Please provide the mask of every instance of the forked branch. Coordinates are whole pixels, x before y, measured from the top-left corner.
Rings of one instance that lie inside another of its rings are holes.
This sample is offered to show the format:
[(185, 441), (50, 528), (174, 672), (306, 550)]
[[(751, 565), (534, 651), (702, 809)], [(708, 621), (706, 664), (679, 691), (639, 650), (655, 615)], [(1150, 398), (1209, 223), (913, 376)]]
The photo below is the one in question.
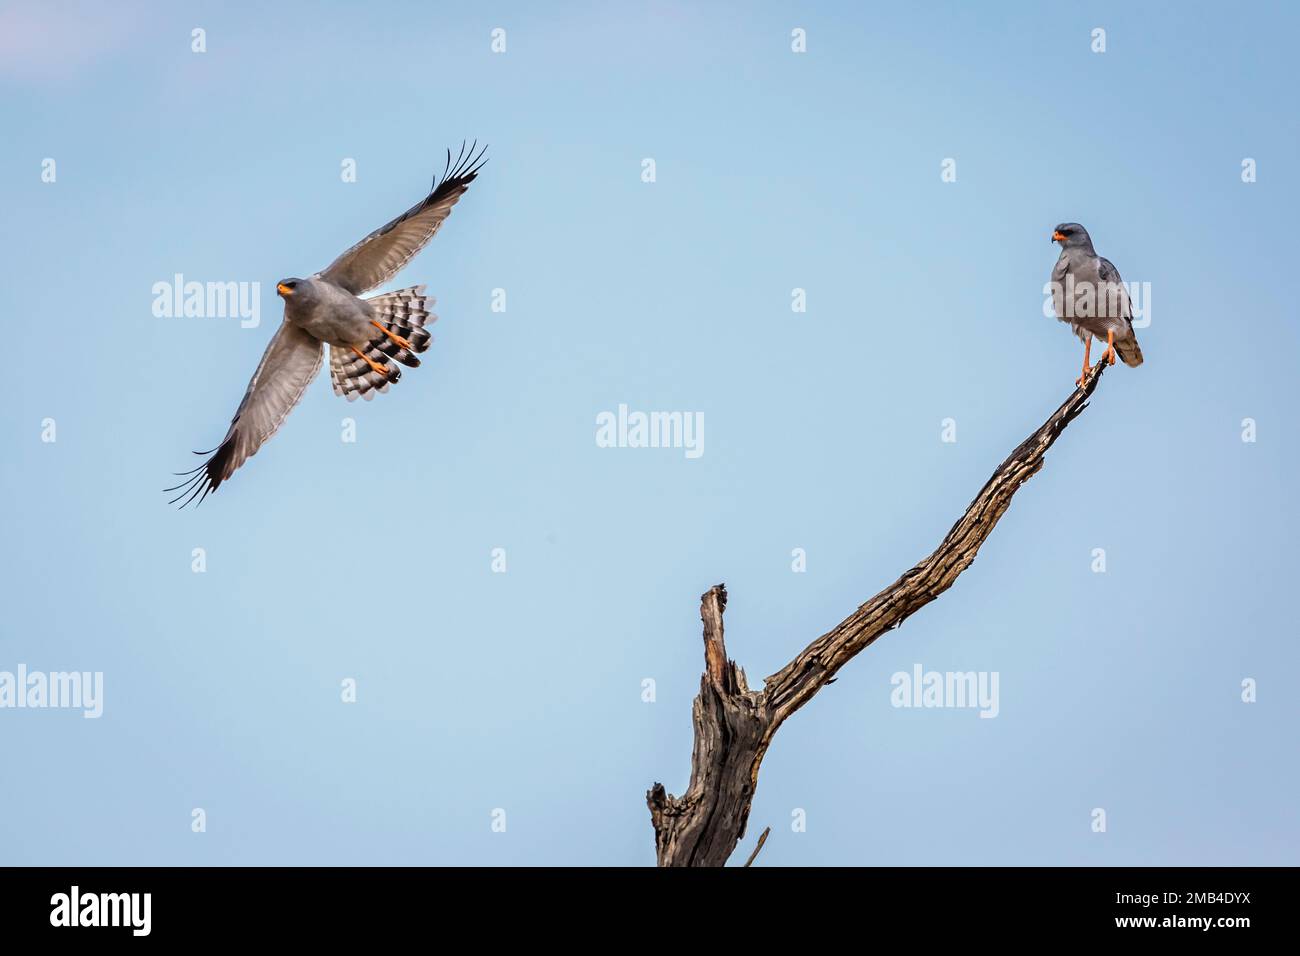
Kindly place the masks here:
[(701, 596), (706, 669), (693, 708), (694, 741), (690, 782), (682, 797), (673, 797), (657, 782), (647, 794), (660, 866), (722, 866), (744, 834), (762, 760), (776, 731), (787, 718), (809, 701), (847, 662), (885, 633), (946, 591), (970, 564), (1021, 486), (1042, 467), (1045, 454), (1066, 426), (1084, 410), (1106, 367), (1104, 360), (1092, 368), (1083, 384), (998, 467), (935, 551), (861, 606), (832, 630), (813, 641), (782, 669), (766, 679), (762, 691), (749, 691), (743, 670), (727, 657), (722, 623), (728, 594), (721, 583)]

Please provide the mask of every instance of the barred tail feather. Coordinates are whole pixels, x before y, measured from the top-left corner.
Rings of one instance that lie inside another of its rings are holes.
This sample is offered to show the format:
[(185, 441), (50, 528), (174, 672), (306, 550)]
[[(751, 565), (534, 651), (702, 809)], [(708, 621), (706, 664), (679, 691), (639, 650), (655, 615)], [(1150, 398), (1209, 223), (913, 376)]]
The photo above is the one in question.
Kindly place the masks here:
[(1129, 337), (1115, 341), (1114, 346), (1119, 357), (1127, 366), (1134, 367), (1140, 366), (1143, 362), (1143, 356), (1135, 335), (1130, 332)]
[(353, 401), (359, 395), (368, 400), (373, 399), (375, 392), (387, 392), (389, 384), (396, 383), (400, 378), (399, 364), (414, 368), (421, 364), (414, 354), (426, 351), (432, 338), (425, 326), (438, 318), (430, 310), (434, 300), (424, 295), (425, 286), (421, 285), (384, 294), (367, 299), (374, 312), (374, 319), (395, 335), (410, 343), (411, 349), (401, 347), (388, 336), (379, 332), (362, 350), (373, 361), (388, 368), (388, 376), (375, 372), (370, 365), (349, 348), (330, 347), (331, 378), (335, 393)]

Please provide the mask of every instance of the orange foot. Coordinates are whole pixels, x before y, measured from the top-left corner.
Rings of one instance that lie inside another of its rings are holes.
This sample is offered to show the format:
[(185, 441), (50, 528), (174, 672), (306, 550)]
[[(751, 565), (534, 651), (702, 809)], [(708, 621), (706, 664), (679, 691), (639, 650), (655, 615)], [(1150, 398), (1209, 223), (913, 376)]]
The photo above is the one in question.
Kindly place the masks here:
[(1076, 387), (1082, 388), (1089, 372), (1090, 362), (1091, 334), (1085, 340), (1085, 351), (1083, 359), (1081, 375), (1076, 381)]
[(389, 373), (388, 367), (375, 362), (356, 347), (351, 347), (353, 351), (369, 365), (371, 369), (380, 374), (387, 377)]
[(396, 344), (400, 347), (410, 351), (414, 351), (413, 347), (409, 341), (386, 328), (377, 321), (373, 320), (370, 323), (382, 332)]
[(1114, 338), (1114, 334), (1113, 330), (1108, 330), (1108, 344), (1102, 358), (1110, 365), (1116, 364), (1116, 354), (1113, 346)]

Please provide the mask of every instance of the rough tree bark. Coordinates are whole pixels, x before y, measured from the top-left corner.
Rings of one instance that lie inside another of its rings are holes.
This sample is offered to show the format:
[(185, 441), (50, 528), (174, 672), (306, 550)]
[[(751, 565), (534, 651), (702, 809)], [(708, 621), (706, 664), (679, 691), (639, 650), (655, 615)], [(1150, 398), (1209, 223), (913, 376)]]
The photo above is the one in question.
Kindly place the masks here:
[(694, 740), (690, 781), (684, 796), (674, 797), (658, 782), (646, 794), (655, 833), (658, 866), (723, 866), (744, 834), (762, 760), (777, 730), (789, 716), (809, 701), (851, 658), (948, 589), (973, 560), (1020, 486), (1042, 467), (1044, 455), (1067, 425), (1084, 410), (1106, 366), (1104, 360), (1092, 368), (1083, 384), (998, 467), (935, 551), (861, 606), (835, 628), (812, 642), (781, 670), (766, 679), (762, 691), (749, 691), (743, 670), (727, 657), (722, 624), (727, 598), (726, 585), (718, 584), (701, 596), (705, 670), (693, 708)]

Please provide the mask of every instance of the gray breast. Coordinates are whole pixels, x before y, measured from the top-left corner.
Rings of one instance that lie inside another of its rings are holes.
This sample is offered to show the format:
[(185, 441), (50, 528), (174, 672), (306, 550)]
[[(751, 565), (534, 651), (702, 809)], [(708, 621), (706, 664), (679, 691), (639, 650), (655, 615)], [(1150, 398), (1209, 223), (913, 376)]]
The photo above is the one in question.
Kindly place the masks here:
[(338, 346), (363, 345), (373, 337), (375, 330), (370, 324), (374, 311), (366, 302), (324, 280), (315, 279), (312, 299), (287, 312), (287, 317), (317, 339)]
[(1127, 330), (1130, 312), (1127, 295), (1121, 283), (1103, 279), (1100, 257), (1085, 252), (1068, 250), (1063, 253), (1053, 274), (1053, 281), (1061, 284), (1060, 295), (1054, 290), (1054, 303), (1058, 319), (1071, 325), (1077, 334), (1092, 334), (1104, 339), (1110, 329), (1121, 335)]

